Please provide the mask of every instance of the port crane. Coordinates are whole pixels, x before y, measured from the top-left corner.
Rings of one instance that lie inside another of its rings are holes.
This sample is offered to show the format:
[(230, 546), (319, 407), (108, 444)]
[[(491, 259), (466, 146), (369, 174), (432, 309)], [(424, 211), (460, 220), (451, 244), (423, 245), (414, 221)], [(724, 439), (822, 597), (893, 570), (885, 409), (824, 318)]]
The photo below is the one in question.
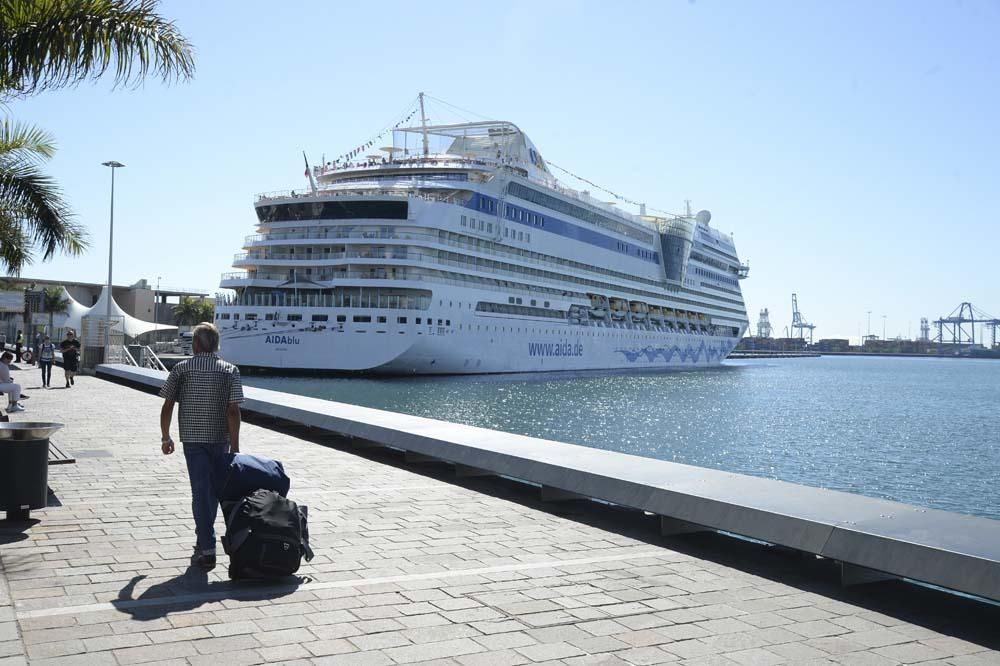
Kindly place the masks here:
[(991, 330), (992, 347), (997, 347), (997, 330), (1000, 325), (1000, 320), (976, 308), (969, 302), (963, 302), (949, 315), (933, 322), (937, 329), (937, 335), (934, 340), (940, 345), (946, 343), (957, 345), (966, 344), (972, 346), (976, 345), (975, 324), (982, 324)]
[(813, 332), (816, 327), (815, 324), (805, 322), (798, 307), (797, 296), (794, 292), (792, 295), (792, 312), (793, 314), (791, 328), (793, 337), (797, 329), (799, 338), (804, 338), (805, 331), (809, 330), (809, 345), (813, 344)]

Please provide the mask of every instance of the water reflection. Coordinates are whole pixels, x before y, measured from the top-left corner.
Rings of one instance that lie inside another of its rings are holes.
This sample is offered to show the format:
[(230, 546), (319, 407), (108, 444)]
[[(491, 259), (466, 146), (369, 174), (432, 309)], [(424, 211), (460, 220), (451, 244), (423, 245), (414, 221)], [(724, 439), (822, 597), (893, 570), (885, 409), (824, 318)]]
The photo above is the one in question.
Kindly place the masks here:
[(827, 357), (731, 363), (715, 369), (677, 373), (621, 374), (566, 373), (377, 379), (285, 378), (247, 377), (250, 385), (628, 453), (887, 498), (944, 509), (1000, 518), (999, 499), (991, 481), (1000, 466), (997, 453), (1000, 418), (994, 408), (1000, 397), (1000, 365), (990, 360)]

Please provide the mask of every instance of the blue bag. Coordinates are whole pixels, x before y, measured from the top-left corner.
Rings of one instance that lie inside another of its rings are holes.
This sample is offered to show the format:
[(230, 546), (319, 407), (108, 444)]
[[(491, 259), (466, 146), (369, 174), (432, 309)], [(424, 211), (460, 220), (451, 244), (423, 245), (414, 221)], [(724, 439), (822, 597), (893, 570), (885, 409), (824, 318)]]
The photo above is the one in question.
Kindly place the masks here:
[(220, 468), (217, 472), (217, 496), (220, 501), (236, 501), (261, 489), (274, 491), (283, 497), (287, 496), (291, 481), (283, 469), (281, 462), (267, 458), (240, 453), (224, 455), (220, 463)]

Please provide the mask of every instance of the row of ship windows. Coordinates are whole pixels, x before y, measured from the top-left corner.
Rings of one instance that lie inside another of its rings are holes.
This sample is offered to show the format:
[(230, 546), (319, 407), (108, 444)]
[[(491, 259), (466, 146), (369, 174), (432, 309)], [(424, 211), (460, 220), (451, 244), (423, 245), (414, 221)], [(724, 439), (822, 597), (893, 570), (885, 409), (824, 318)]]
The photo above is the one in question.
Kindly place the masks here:
[[(566, 331), (558, 330), (500, 326), (485, 324), (470, 324), (466, 326), (460, 322), (456, 330), (474, 332), (515, 333), (525, 333), (565, 335)], [(612, 337), (621, 338), (630, 337), (636, 340), (644, 339), (657, 334), (652, 332), (644, 335), (615, 333), (613, 328), (612, 332), (592, 331), (583, 332), (582, 337), (589, 337), (607, 338)], [(387, 324), (387, 317), (383, 316), (372, 317), (367, 315), (354, 315), (351, 321), (355, 323), (368, 323)], [(435, 326), (434, 318), (429, 318), (416, 317), (414, 323), (418, 325)], [(436, 326), (445, 328), (451, 327), (451, 319), (437, 319)], [(326, 315), (313, 315), (313, 323), (326, 323), (328, 319)], [(347, 322), (347, 315), (336, 315), (336, 323), (343, 324)], [(400, 316), (395, 323), (399, 325), (406, 325), (409, 321), (408, 317)], [(719, 327), (723, 329), (731, 329), (733, 337), (738, 334), (738, 327)], [(682, 327), (678, 332), (704, 334), (703, 332), (694, 330), (687, 331)], [(255, 321), (251, 313), (245, 318), (250, 321)], [(239, 317), (237, 313), (232, 319), (239, 321)], [(573, 332), (577, 337), (581, 337), (579, 332)], [(358, 333), (364, 333), (364, 330), (357, 330)], [(227, 315), (221, 319), (230, 319)], [(375, 331), (381, 333), (386, 331)]]
[(697, 275), (710, 279), (716, 280), (735, 287), (739, 284), (736, 278), (732, 278), (698, 267), (692, 267)]
[(618, 241), (616, 244), (617, 251), (627, 254), (631, 254), (634, 249), (635, 256), (645, 259), (652, 260), (656, 260), (656, 253), (642, 248), (632, 246), (627, 243)]
[(558, 211), (572, 217), (615, 232), (651, 245), (656, 238), (651, 234), (645, 232), (581, 206), (566, 201), (515, 182), (510, 182), (507, 188), (508, 193), (522, 200), (531, 202), (549, 209)]
[[(461, 226), (470, 228), (476, 230), (478, 224), (478, 231), (493, 234), (493, 223), (481, 219), (471, 218), (461, 215)], [(503, 230), (505, 238), (522, 242), (531, 242), (531, 234), (513, 230), (505, 227)]]
[[(216, 313), (216, 320), (227, 320), (240, 321), (240, 313)], [(351, 318), (354, 323), (372, 323), (373, 317), (369, 315), (356, 315)], [(324, 323), (330, 321), (329, 315), (323, 314), (311, 315), (311, 323)], [(288, 314), (285, 319), (290, 322), (299, 322), (303, 319), (301, 314)], [(244, 313), (244, 321), (258, 321), (258, 313)], [(437, 326), (451, 326), (450, 319), (437, 319)], [(335, 322), (340, 323), (347, 323), (347, 315), (335, 315)], [(272, 312), (264, 315), (264, 321), (273, 321), (278, 318)], [(396, 324), (408, 324), (408, 316), (398, 316)], [(387, 323), (387, 316), (375, 316), (376, 323)], [(415, 323), (419, 325), (423, 323), (424, 317), (415, 317)], [(427, 325), (433, 325), (433, 319), (427, 316), (426, 321)]]
[[(503, 255), (510, 255), (512, 259), (522, 258), (532, 261), (552, 264), (554, 268), (565, 267), (607, 275), (612, 277), (634, 281), (658, 287), (662, 285), (661, 281), (647, 278), (555, 256), (536, 252), (514, 246), (510, 251), (505, 250), (508, 246), (490, 241), (455, 233), (441, 231), (438, 236), (441, 242), (462, 246), (467, 245), (475, 251), (481, 251)], [(468, 217), (468, 223), (474, 230), (477, 219)], [(525, 234), (525, 242), (530, 242), (531, 236), (530, 232)], [(514, 231), (510, 229), (512, 241)]]
[[(513, 205), (508, 204), (504, 204), (504, 216), (510, 220), (545, 228), (546, 218), (540, 215)], [(656, 260), (655, 253), (627, 243), (618, 241), (616, 244), (616, 250), (628, 255), (650, 260)], [(626, 233), (621, 230), (616, 229), (620, 233)]]

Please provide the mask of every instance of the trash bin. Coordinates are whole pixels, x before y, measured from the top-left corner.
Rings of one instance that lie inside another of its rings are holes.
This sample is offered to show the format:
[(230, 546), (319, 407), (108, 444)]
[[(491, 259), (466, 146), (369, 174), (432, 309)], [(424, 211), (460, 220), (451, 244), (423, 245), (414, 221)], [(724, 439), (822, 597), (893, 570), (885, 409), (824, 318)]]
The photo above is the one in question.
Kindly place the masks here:
[(52, 433), (63, 427), (61, 423), (35, 422), (2, 422), (0, 426), (0, 510), (6, 511), (6, 520), (28, 520), (31, 509), (44, 508), (47, 504), (47, 482), (49, 438)]

